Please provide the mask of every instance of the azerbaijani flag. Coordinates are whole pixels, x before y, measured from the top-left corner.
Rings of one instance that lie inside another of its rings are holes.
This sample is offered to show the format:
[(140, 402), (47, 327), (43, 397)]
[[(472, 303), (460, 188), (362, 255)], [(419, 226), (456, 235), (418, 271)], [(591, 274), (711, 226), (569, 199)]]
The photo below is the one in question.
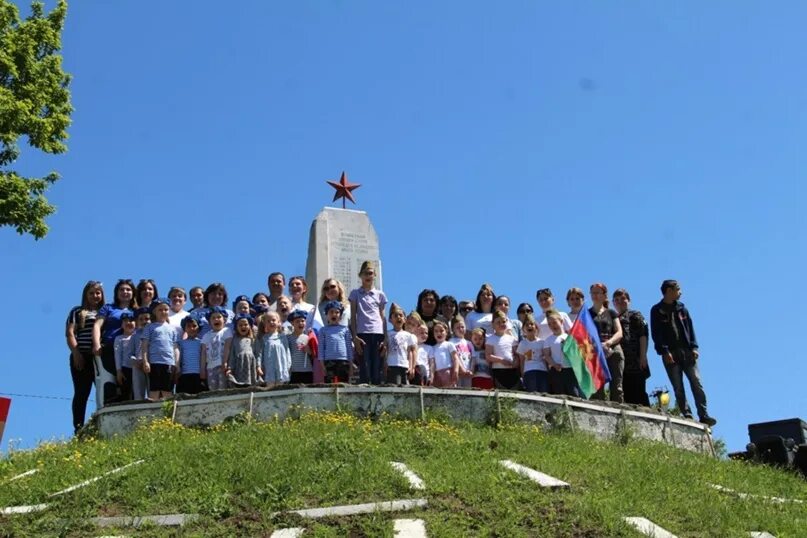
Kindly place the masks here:
[(583, 393), (587, 399), (604, 386), (611, 378), (604, 351), (600, 342), (597, 329), (585, 304), (569, 332), (569, 337), (564, 341), (562, 349), (565, 357), (571, 365)]
[(6, 421), (8, 416), (11, 400), (7, 398), (0, 397), (0, 441), (2, 441), (3, 433)]

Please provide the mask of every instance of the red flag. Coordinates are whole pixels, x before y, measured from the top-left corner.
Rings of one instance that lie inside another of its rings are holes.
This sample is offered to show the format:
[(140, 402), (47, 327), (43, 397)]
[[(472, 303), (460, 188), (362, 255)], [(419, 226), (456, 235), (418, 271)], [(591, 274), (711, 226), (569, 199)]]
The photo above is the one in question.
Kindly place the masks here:
[(0, 441), (2, 441), (3, 433), (5, 425), (9, 412), (10, 405), (11, 403), (11, 399), (0, 397)]
[(311, 330), (309, 333), (309, 343), (311, 347), (311, 353), (313, 377), (313, 381), (315, 384), (324, 383), (325, 372), (322, 363), (318, 357), (318, 339), (315, 331)]

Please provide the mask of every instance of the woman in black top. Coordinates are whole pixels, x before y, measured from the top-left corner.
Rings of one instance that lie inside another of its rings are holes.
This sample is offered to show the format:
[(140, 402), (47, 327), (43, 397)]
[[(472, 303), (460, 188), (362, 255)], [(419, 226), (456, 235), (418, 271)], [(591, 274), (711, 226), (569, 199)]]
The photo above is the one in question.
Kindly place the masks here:
[[(593, 305), (589, 310), (598, 331), (601, 344), (605, 353), (611, 376), (611, 381), (609, 387), (611, 401), (624, 403), (624, 396), (622, 383), (625, 359), (620, 344), (623, 335), (618, 313), (609, 307), (607, 287), (601, 283), (595, 283), (590, 286), (590, 294)], [(604, 390), (602, 389), (593, 395), (591, 399), (604, 399)]]
[(96, 281), (90, 281), (83, 287), (81, 304), (71, 309), (67, 319), (65, 335), (70, 354), (69, 364), (74, 390), (72, 402), (72, 418), (75, 433), (84, 425), (87, 402), (89, 398), (95, 378), (93, 356), (93, 328), (99, 310), (104, 303), (104, 296), (102, 284)]
[[(435, 290), (429, 289), (423, 289), (418, 296), (416, 310), (428, 327), (429, 331), (426, 345), (434, 345), (436, 342), (433, 331), (434, 321), (438, 319), (438, 305), (440, 301), (440, 297)], [(450, 331), (449, 336), (450, 339)]]

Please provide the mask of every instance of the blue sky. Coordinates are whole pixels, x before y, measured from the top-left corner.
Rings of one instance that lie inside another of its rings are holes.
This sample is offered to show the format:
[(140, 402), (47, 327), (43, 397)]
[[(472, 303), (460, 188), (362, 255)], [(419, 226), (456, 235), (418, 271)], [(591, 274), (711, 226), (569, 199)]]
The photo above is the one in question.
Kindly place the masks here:
[[(601, 282), (630, 290), (634, 307), (648, 314), (664, 278), (679, 278), (700, 339), (702, 372), (711, 412), (720, 421), (715, 431), (734, 450), (745, 446), (747, 423), (807, 415), (804, 360), (797, 351), (805, 317), (789, 307), (798, 302), (805, 258), (805, 168), (807, 53), (803, 45), (804, 3), (722, 2), (499, 2), (398, 3), (362, 1), (244, 2), (71, 2), (63, 44), (75, 109), (67, 154), (47, 157), (25, 147), (15, 169), (32, 175), (57, 170), (64, 177), (49, 192), (58, 209), (47, 238), (38, 242), (0, 228), (0, 287), (9, 315), (0, 327), (0, 393), (72, 396), (63, 326), (87, 279), (103, 280), (109, 296), (117, 278), (155, 278), (163, 295), (171, 285), (194, 286), (224, 281), (231, 296), (265, 290), (267, 273), (304, 274), (309, 223), (333, 195), (326, 182), (346, 170), (351, 181), (361, 183), (355, 208), (368, 211), (380, 237), (386, 294), (410, 310), (421, 288), (471, 298), (483, 281), (518, 302), (535, 302), (535, 290), (550, 286), (560, 298), (569, 287)], [(69, 401), (14, 397), (1, 449), (11, 440), (22, 446), (71, 434)], [(651, 388), (669, 384), (658, 356), (651, 353)]]

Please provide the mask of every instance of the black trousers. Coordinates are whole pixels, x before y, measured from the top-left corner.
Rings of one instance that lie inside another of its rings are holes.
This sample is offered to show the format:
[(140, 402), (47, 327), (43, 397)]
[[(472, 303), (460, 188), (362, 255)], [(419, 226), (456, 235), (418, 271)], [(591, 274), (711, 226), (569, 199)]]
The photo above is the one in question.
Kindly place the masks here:
[(290, 372), (290, 384), (313, 384), (313, 372)]
[(498, 369), (494, 368), (490, 370), (495, 383), (496, 389), (517, 390), (520, 388), (520, 373), (518, 368), (502, 368)]
[(406, 385), (408, 376), (408, 368), (405, 367), (387, 366), (386, 383), (396, 385)]
[(203, 391), (203, 388), (201, 383), (200, 374), (181, 374), (177, 382), (176, 389), (176, 393), (197, 394)]
[(333, 383), (337, 381), (341, 383), (350, 383), (351, 361), (329, 360), (324, 361), (325, 373), (325, 383)]
[(646, 388), (646, 382), (647, 376), (645, 371), (640, 370), (636, 371), (632, 370), (626, 370), (623, 375), (623, 381), (624, 399), (625, 403), (645, 406), (649, 407), (650, 403)]
[(74, 390), (72, 402), (72, 419), (75, 434), (84, 425), (87, 403), (95, 381), (94, 363), (92, 351), (81, 352), (84, 362), (84, 366), (82, 370), (78, 370), (73, 366), (72, 355), (68, 357), (70, 371)]

